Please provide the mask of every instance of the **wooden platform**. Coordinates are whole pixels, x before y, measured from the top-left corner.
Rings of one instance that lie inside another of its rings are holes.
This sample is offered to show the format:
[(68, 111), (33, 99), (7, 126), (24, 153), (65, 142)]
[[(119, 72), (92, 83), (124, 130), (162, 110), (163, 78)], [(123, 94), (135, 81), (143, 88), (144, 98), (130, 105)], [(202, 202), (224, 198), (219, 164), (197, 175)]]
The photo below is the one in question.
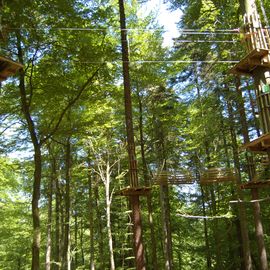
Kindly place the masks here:
[(267, 133), (248, 143), (244, 144), (241, 148), (246, 150), (259, 153), (266, 152), (270, 147), (270, 133)]
[(0, 82), (4, 81), (5, 80), (9, 77), (15, 74), (19, 69), (23, 68), (23, 65), (19, 63), (13, 61), (5, 57), (1, 56), (0, 57)]
[(194, 179), (191, 174), (188, 173), (176, 172), (162, 171), (154, 176), (153, 179), (153, 184), (156, 185), (177, 185), (190, 184), (194, 183)]
[(148, 196), (150, 194), (151, 188), (149, 187), (127, 187), (117, 192), (116, 195), (123, 196)]
[(254, 69), (259, 66), (266, 67), (270, 67), (269, 56), (269, 50), (267, 49), (254, 49), (230, 70), (230, 74), (231, 73), (239, 75), (244, 75), (251, 76)]
[(261, 188), (270, 187), (270, 180), (257, 180), (255, 181), (251, 181), (240, 185), (240, 188), (243, 189), (248, 189)]
[(229, 183), (235, 181), (236, 181), (237, 177), (236, 173), (233, 169), (219, 168), (211, 168), (201, 172), (200, 183), (202, 185), (204, 185), (216, 183)]

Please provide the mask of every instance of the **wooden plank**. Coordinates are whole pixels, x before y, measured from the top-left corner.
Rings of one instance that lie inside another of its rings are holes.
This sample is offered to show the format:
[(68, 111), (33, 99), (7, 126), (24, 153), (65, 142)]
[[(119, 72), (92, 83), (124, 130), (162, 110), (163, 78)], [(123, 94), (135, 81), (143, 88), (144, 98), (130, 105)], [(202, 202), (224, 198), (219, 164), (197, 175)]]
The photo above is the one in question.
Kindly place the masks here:
[(154, 176), (153, 179), (153, 184), (156, 185), (175, 185), (190, 184), (194, 183), (194, 179), (191, 174), (187, 173), (174, 172), (162, 171)]
[(243, 184), (240, 185), (240, 188), (243, 189), (247, 189), (262, 188), (269, 187), (270, 185), (270, 180), (263, 180), (259, 181), (251, 181), (247, 183)]
[(231, 68), (229, 72), (235, 74), (246, 75), (250, 76), (252, 75), (252, 71), (258, 66), (270, 67), (270, 62), (262, 61), (263, 58), (269, 55), (269, 50), (265, 49), (255, 49), (252, 51), (247, 55), (238, 63), (232, 68)]
[(266, 152), (270, 147), (270, 133), (267, 133), (248, 143), (244, 144), (241, 148), (243, 151), (243, 149), (254, 152), (258, 152), (258, 153), (262, 152)]
[(150, 194), (151, 188), (149, 187), (127, 187), (117, 192), (116, 195), (123, 196), (148, 196)]
[(205, 171), (201, 173), (200, 182), (203, 186), (205, 184), (220, 183), (236, 181), (237, 177), (236, 173), (235, 171), (231, 169), (221, 168), (210, 168), (212, 169), (205, 170)]

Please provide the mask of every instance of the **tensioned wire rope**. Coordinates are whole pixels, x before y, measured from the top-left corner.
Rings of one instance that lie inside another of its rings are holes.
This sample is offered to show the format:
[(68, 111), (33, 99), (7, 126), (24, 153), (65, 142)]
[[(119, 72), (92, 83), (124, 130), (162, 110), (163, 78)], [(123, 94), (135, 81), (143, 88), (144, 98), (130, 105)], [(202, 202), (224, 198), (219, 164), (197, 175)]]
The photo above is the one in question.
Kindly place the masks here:
[[(91, 31), (97, 32), (101, 32), (109, 30), (113, 30), (116, 32), (125, 31), (132, 32), (130, 31), (135, 31), (152, 32), (159, 31), (165, 33), (170, 31), (162, 28), (133, 28), (119, 29), (111, 27), (107, 28), (95, 28), (67, 27), (50, 27), (46, 28), (30, 27), (23, 27), (21, 28), (7, 28), (7, 30), (31, 30), (64, 31), (78, 31), (93, 32)], [(181, 28), (183, 29), (178, 29), (179, 33), (178, 32), (179, 36), (186, 35), (202, 35), (206, 36), (221, 35), (232, 35), (234, 34), (239, 35), (239, 29), (225, 29), (207, 30), (207, 29), (202, 31), (199, 29), (195, 29)], [(235, 43), (238, 41), (234, 40), (183, 40), (176, 38), (174, 38), (175, 42), (180, 43), (205, 43)]]
[[(157, 31), (166, 32), (170, 31), (162, 28), (130, 28), (120, 29), (112, 27), (104, 28), (77, 27), (46, 27), (46, 26), (42, 28), (36, 27), (23, 27), (19, 28), (11, 27), (5, 28), (8, 30), (43, 30), (64, 31), (99, 31), (114, 30), (118, 32), (122, 30), (123, 31), (136, 31), (153, 32)], [(210, 34), (239, 34), (239, 29), (218, 29), (214, 30), (206, 29), (202, 30), (198, 29), (191, 29), (181, 28), (183, 29), (178, 29), (179, 33), (201, 34), (209, 35)]]
[[(65, 31), (101, 31), (99, 32), (110, 30), (112, 29), (118, 32), (123, 31), (157, 31), (166, 32), (170, 31), (162, 28), (128, 28), (124, 29), (110, 28), (91, 28), (69, 27), (53, 27), (49, 28), (27, 27), (22, 27), (20, 28), (7, 28), (7, 30), (30, 30)], [(130, 60), (129, 63), (134, 63), (138, 64), (147, 63), (214, 63), (212, 64), (221, 63), (225, 64), (228, 63), (238, 63), (240, 60)], [(205, 29), (202, 32), (201, 29), (188, 29), (184, 28), (182, 29), (178, 29), (180, 35), (230, 35), (235, 34), (239, 35), (239, 29), (217, 29), (213, 31)], [(175, 38), (174, 39), (176, 43), (236, 43), (238, 40), (183, 40)], [(80, 63), (89, 64), (102, 64), (109, 63), (113, 64), (123, 62), (120, 60), (115, 61), (85, 61)]]

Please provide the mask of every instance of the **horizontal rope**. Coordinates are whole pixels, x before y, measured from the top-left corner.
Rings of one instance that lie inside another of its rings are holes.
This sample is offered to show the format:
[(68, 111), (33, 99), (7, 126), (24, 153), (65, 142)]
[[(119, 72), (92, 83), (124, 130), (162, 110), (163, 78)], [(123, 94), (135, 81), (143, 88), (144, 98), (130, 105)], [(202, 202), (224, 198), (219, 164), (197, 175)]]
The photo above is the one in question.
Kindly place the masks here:
[(195, 41), (191, 40), (175, 40), (176, 45), (178, 43), (236, 43), (239, 41), (235, 40), (193, 40)]
[(240, 200), (230, 201), (228, 202), (232, 204), (237, 203), (250, 203), (261, 202), (270, 200), (270, 197), (266, 197), (266, 198), (254, 200), (246, 201)]
[(235, 217), (233, 216), (226, 215), (216, 216), (200, 216), (194, 215), (180, 214), (176, 214), (176, 216), (187, 218), (196, 219), (220, 219), (225, 218), (230, 219)]
[(111, 64), (115, 64), (124, 62), (127, 63), (134, 63), (138, 64), (145, 63), (227, 63), (237, 63), (240, 61), (234, 60), (194, 60), (137, 60), (123, 61), (120, 60), (116, 61), (106, 61), (102, 62), (98, 61), (83, 61), (85, 62), (77, 61), (84, 64), (107, 64), (105, 63)]
[[(167, 30), (163, 28), (126, 28), (122, 29), (114, 27), (103, 28), (99, 28), (69, 27), (52, 27), (46, 26), (42, 28), (36, 27), (20, 27), (22, 28), (11, 27), (5, 28), (8, 30), (49, 30), (70, 31), (105, 31), (111, 29), (118, 31), (122, 30), (127, 31), (146, 31), (144, 32), (150, 31), (148, 32), (157, 31), (170, 32), (170, 30)], [(205, 30), (201, 31), (200, 29), (178, 29), (179, 33), (186, 33), (197, 34), (195, 33), (202, 34), (213, 34), (217, 33), (222, 34), (228, 33), (229, 34), (235, 33), (239, 33), (239, 29), (218, 29), (213, 31), (211, 30)]]

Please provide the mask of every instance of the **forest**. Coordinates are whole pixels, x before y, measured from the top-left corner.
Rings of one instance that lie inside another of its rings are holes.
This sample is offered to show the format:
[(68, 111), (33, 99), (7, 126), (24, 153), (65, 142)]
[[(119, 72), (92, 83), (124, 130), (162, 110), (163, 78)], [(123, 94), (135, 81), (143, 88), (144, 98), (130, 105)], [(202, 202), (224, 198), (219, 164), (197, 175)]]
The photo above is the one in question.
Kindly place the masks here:
[(155, 10), (148, 14), (144, 13), (147, 0), (45, 0), (0, 0), (0, 246), (0, 270), (186, 270), (267, 270), (270, 251), (270, 209), (269, 205), (270, 162), (270, 2), (266, 0), (170, 0), (164, 1), (171, 11), (179, 10), (183, 13), (178, 19), (178, 37), (174, 38), (172, 46), (163, 45), (165, 30)]

